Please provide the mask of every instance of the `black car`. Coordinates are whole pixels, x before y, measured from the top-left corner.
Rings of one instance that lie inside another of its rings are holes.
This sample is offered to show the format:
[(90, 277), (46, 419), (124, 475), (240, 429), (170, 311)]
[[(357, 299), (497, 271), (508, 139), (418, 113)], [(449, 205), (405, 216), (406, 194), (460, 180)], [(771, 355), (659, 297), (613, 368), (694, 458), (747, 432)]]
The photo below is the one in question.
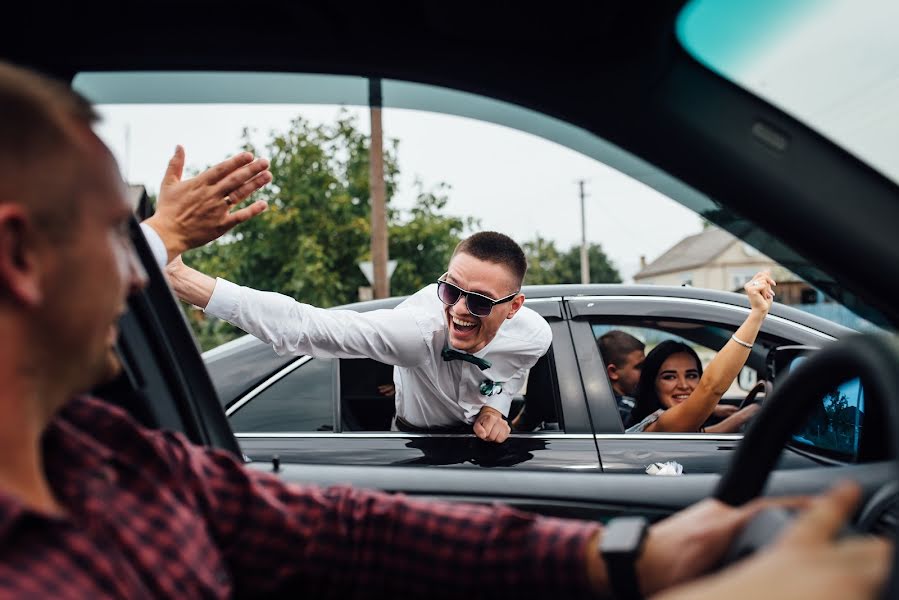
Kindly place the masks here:
[[(205, 4), (159, 2), (127, 5), (19, 3), (4, 10), (9, 26), (0, 43), (2, 57), (73, 81), (81, 73), (144, 74), (150, 85), (130, 86), (131, 96), (115, 96), (119, 102), (133, 102), (149, 93), (163, 103), (170, 97), (150, 80), (157, 73), (179, 73), (187, 83), (211, 72), (260, 74), (261, 87), (231, 87), (235, 99), (278, 91), (265, 83), (265, 73), (351, 76), (361, 80), (363, 95), (377, 104), (419, 109), (427, 105), (465, 115), (491, 113), (500, 104), (518, 109), (496, 119), (609, 163), (696, 211), (770, 256), (828, 295), (890, 331), (899, 326), (899, 179), (890, 164), (894, 143), (872, 149), (852, 144), (826, 125), (857, 117), (895, 141), (894, 101), (873, 108), (862, 99), (890, 99), (897, 49), (890, 3), (803, 3), (807, 10), (827, 10), (841, 4), (851, 11), (837, 20), (836, 34), (793, 35), (796, 24), (818, 24), (818, 19), (754, 18), (754, 2), (716, 3), (735, 17), (725, 23), (691, 22), (710, 3), (699, 1), (642, 2), (614, 1), (540, 4), (353, 3), (271, 5), (266, 19)], [(423, 497), (485, 502), (502, 501), (544, 514), (602, 520), (621, 514), (668, 515), (712, 494), (735, 505), (757, 496), (821, 492), (841, 477), (861, 483), (866, 503), (854, 524), (863, 532), (894, 536), (898, 502), (895, 486), (899, 445), (899, 352), (894, 335), (840, 336), (794, 370), (787, 361), (780, 366), (776, 388), (735, 453), (727, 472), (665, 477), (616, 472), (613, 459), (593, 466), (619, 442), (583, 432), (598, 447), (586, 452), (583, 464), (606, 474), (505, 469), (442, 469), (311, 462), (310, 456), (274, 461), (261, 450), (250, 467), (277, 471), (286, 482), (350, 483)], [(135, 227), (135, 238), (152, 280), (149, 288), (133, 298), (121, 323), (120, 351), (127, 369), (122, 379), (96, 393), (128, 409), (148, 426), (180, 430), (192, 441), (243, 454), (177, 303)], [(790, 437), (834, 386), (859, 376), (865, 388), (865, 407), (854, 462), (789, 470), (775, 468), (784, 443), (800, 451), (803, 441)], [(685, 31), (703, 31), (725, 46), (741, 38), (757, 42), (730, 55), (748, 58), (768, 48), (769, 34), (783, 34), (801, 56), (777, 76), (800, 83), (821, 110), (811, 117), (768, 92), (772, 79), (754, 87), (697, 53)], [(592, 332), (584, 328), (577, 339), (572, 331), (567, 362), (554, 350), (555, 368), (597, 367), (578, 352), (594, 344)], [(574, 390), (584, 398), (581, 410), (611, 414), (607, 384), (596, 376), (597, 390)], [(195, 101), (212, 100), (218, 89), (190, 89)], [(580, 386), (585, 379), (558, 374), (560, 385)], [(578, 325), (577, 314), (562, 314), (558, 326)], [(898, 562), (887, 598), (899, 595)], [(872, 75), (871, 81), (845, 81), (844, 74)], [(596, 427), (620, 428), (610, 415)], [(577, 422), (565, 407), (564, 426)], [(401, 88), (416, 94), (390, 95)]]
[[(545, 317), (554, 333), (551, 349), (531, 370), (524, 392), (513, 400), (512, 418), (527, 406), (528, 432), (516, 432), (500, 446), (477, 440), (472, 433), (411, 433), (389, 431), (394, 411), (394, 397), (380, 393), (377, 386), (392, 383), (392, 367), (369, 359), (316, 359), (306, 356), (279, 356), (270, 347), (249, 335), (204, 353), (204, 359), (230, 423), (245, 454), (252, 460), (266, 460), (275, 455), (288, 462), (355, 465), (468, 465), (590, 472), (643, 472), (650, 463), (677, 461), (687, 473), (722, 472), (742, 434), (624, 434), (624, 429), (595, 339), (610, 329), (625, 329), (648, 341), (676, 338), (711, 352), (719, 349), (748, 315), (748, 302), (743, 295), (684, 287), (595, 285), (591, 286), (525, 286), (526, 305)], [(849, 329), (791, 307), (774, 304), (741, 377), (743, 388), (736, 386), (723, 402), (739, 405), (759, 379), (771, 379), (769, 357), (776, 348), (795, 345), (820, 347), (853, 332)], [(831, 456), (814, 452), (814, 447), (784, 452), (780, 468), (798, 468), (833, 463)], [(358, 311), (393, 308), (402, 297), (343, 306)]]

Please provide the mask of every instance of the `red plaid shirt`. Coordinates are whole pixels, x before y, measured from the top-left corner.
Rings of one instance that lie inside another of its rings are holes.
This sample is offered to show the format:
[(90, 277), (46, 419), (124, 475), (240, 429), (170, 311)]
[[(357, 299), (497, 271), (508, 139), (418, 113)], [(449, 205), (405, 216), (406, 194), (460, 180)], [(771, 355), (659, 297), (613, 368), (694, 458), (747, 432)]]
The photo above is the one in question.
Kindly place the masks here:
[(345, 487), (323, 489), (285, 484), (273, 475), (246, 469), (228, 453), (190, 445), (180, 434), (144, 430), (120, 410), (94, 399), (74, 399), (49, 426), (43, 441), (47, 473), (56, 496), (68, 513), (65, 518), (51, 517), (32, 511), (0, 491), (0, 598), (214, 598), (300, 594), (315, 598), (538, 596), (565, 598), (589, 595), (584, 548), (598, 525), (533, 516), (507, 508), (428, 502)]

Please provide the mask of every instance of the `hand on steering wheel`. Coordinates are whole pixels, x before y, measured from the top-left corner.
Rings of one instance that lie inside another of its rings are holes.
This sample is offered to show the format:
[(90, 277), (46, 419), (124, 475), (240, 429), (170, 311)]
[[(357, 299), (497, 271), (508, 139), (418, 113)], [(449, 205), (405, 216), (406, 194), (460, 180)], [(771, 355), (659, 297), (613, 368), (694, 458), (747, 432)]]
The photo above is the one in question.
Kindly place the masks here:
[[(732, 506), (740, 506), (760, 495), (771, 472), (774, 468), (784, 445), (823, 395), (847, 380), (859, 377), (865, 389), (866, 401), (883, 408), (893, 446), (894, 457), (899, 455), (899, 412), (891, 400), (895, 390), (899, 388), (899, 342), (888, 336), (861, 334), (846, 338), (812, 354), (804, 363), (791, 370), (789, 375), (768, 398), (737, 450), (726, 473), (720, 480), (714, 495), (719, 500)], [(765, 545), (776, 536), (771, 527), (764, 527), (762, 522), (752, 522), (734, 543), (737, 547), (744, 543), (747, 551), (751, 552)], [(899, 581), (895, 581), (891, 592), (896, 592)], [(783, 519), (779, 529), (790, 519)]]

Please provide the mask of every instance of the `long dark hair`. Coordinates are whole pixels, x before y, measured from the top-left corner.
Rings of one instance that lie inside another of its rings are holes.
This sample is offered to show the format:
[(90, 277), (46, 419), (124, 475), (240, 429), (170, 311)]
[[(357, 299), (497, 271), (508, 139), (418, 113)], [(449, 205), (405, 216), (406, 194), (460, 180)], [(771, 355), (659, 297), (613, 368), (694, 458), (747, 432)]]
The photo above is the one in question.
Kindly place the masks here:
[(658, 397), (655, 382), (662, 365), (669, 357), (675, 354), (684, 353), (692, 356), (696, 363), (700, 378), (702, 374), (702, 364), (697, 354), (689, 345), (673, 340), (665, 340), (656, 346), (646, 357), (643, 364), (636, 392), (636, 402), (626, 427), (637, 424), (650, 414), (663, 407)]

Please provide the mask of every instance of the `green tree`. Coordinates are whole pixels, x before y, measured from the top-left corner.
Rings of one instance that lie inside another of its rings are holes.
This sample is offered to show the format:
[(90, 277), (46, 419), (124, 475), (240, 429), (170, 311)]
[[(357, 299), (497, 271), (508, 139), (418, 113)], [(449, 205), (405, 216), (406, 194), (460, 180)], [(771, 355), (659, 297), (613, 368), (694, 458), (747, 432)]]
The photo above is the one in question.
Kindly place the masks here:
[[(589, 244), (588, 249), (589, 273), (591, 283), (621, 283), (621, 278), (620, 274), (603, 250), (600, 244)], [(562, 256), (558, 267), (559, 275), (563, 282), (580, 282), (580, 246), (574, 246)]]
[[(270, 158), (274, 182), (255, 195), (269, 203), (269, 209), (217, 243), (195, 250), (186, 260), (201, 270), (222, 275), (252, 287), (274, 290), (319, 306), (331, 306), (356, 300), (358, 287), (366, 283), (357, 265), (370, 239), (370, 205), (368, 187), (368, 137), (359, 131), (353, 118), (341, 112), (335, 124), (314, 126), (301, 117), (294, 119), (285, 133), (275, 134), (262, 154)], [(385, 148), (384, 169), (388, 200), (395, 192), (398, 173), (395, 142)], [(245, 149), (257, 152), (248, 142)]]
[(534, 240), (522, 243), (522, 247), (528, 260), (528, 269), (524, 284), (534, 285), (563, 283), (557, 271), (557, 267), (562, 254), (557, 250), (553, 241), (545, 239), (538, 235)]
[(391, 279), (391, 294), (396, 295), (410, 294), (435, 281), (445, 270), (454, 248), (465, 235), (479, 227), (478, 219), (449, 216), (441, 214), (448, 201), (447, 191), (451, 188), (445, 183), (438, 184), (435, 189), (426, 192), (421, 181), (415, 181), (418, 191), (416, 203), (408, 212), (392, 212), (389, 233), (390, 257), (397, 260), (397, 267)]
[[(269, 209), (214, 243), (185, 254), (185, 262), (201, 271), (259, 289), (276, 291), (317, 306), (327, 307), (357, 301), (359, 287), (368, 284), (357, 263), (370, 257), (369, 137), (358, 130), (356, 120), (343, 111), (332, 125), (313, 125), (299, 116), (291, 122), (286, 132), (274, 132), (262, 153), (249, 143), (249, 131), (244, 131), (245, 149), (270, 158), (274, 181), (254, 197), (269, 202)], [(394, 295), (409, 294), (438, 278), (455, 245), (476, 220), (440, 215), (447, 203), (448, 185), (440, 184), (427, 193), (419, 181), (416, 205), (405, 212), (388, 208), (391, 258), (399, 262), (391, 282)], [(241, 331), (216, 319), (207, 319), (201, 311), (188, 309), (188, 318), (204, 350), (239, 336)], [(396, 190), (398, 177), (397, 139), (385, 144), (384, 169), (388, 205)]]
[[(576, 245), (565, 252), (560, 252), (551, 241), (538, 236), (535, 240), (523, 243), (523, 247), (529, 262), (529, 268), (525, 284), (547, 284), (580, 283), (580, 246)], [(600, 244), (591, 244), (588, 248), (588, 254), (591, 283), (621, 283), (620, 273), (604, 252)]]

